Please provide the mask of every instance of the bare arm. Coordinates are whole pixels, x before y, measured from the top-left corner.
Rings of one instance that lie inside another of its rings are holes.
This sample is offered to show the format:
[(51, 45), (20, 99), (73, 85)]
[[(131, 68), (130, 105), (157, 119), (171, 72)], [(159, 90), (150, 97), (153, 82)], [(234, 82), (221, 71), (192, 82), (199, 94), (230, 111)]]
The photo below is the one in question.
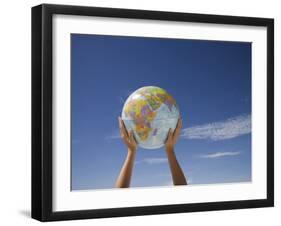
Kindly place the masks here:
[(128, 133), (126, 129), (123, 121), (119, 117), (119, 122), (120, 132), (121, 136), (128, 148), (128, 151), (127, 156), (121, 170), (116, 182), (116, 187), (119, 188), (128, 188), (130, 185), (131, 178), (133, 169), (136, 152), (137, 148), (137, 144), (134, 138), (132, 130)]
[(169, 163), (170, 169), (172, 174), (173, 182), (174, 185), (187, 185), (186, 179), (182, 170), (177, 160), (173, 149), (166, 149), (166, 151)]
[(177, 160), (176, 156), (174, 152), (174, 147), (180, 134), (181, 129), (182, 125), (182, 120), (180, 119), (179, 118), (177, 126), (174, 132), (173, 132), (170, 130), (168, 134), (168, 136), (165, 147), (166, 147), (166, 152), (168, 159), (171, 172), (173, 180), (174, 185), (187, 185), (187, 182), (183, 172)]
[(128, 150), (128, 153), (125, 161), (121, 169), (120, 173), (116, 182), (116, 187), (121, 188), (127, 188), (130, 186), (130, 182), (133, 168), (135, 157), (135, 152), (130, 152), (132, 151)]

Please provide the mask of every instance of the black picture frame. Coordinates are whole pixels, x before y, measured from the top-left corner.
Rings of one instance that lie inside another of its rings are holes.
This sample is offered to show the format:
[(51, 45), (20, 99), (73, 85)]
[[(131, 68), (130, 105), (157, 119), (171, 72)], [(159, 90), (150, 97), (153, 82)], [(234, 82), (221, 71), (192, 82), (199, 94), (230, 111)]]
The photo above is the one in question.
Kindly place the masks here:
[[(156, 214), (219, 210), (265, 207), (274, 206), (274, 19), (230, 16), (183, 13), (124, 9), (58, 5), (43, 4), (32, 8), (32, 218), (42, 221), (48, 221), (113, 217)], [(177, 204), (154, 206), (150, 206), (123, 208), (97, 209), (93, 210), (79, 210), (56, 212), (52, 210), (52, 112), (52, 92), (52, 17), (56, 14), (76, 15), (121, 18), (148, 19), (154, 20), (222, 24), (226, 24), (254, 26), (262, 26), (267, 28), (267, 198), (255, 200), (217, 202), (186, 204)]]

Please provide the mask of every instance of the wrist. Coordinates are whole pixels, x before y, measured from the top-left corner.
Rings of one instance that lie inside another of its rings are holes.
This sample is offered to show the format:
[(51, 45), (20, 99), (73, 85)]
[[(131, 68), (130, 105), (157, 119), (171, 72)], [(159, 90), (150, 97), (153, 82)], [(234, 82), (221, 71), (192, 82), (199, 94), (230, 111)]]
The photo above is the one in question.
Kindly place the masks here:
[(128, 148), (128, 155), (133, 156), (135, 155), (136, 149), (132, 148)]
[(174, 152), (174, 148), (172, 147), (166, 147), (166, 152), (169, 153), (173, 153)]

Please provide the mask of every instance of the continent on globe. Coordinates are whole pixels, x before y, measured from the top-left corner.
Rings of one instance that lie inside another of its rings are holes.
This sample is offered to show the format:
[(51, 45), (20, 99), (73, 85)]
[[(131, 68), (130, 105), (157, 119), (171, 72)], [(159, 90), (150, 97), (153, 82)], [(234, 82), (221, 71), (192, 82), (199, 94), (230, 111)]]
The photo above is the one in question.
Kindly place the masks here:
[(178, 107), (173, 97), (163, 89), (158, 87), (152, 86), (147, 86), (139, 89), (134, 92), (129, 96), (124, 105), (122, 112), (122, 118), (126, 126), (127, 130), (133, 130), (134, 135), (137, 141), (140, 146), (146, 149), (154, 149), (159, 148), (163, 146), (167, 137), (168, 132), (170, 128), (174, 130), (177, 124), (180, 115)]

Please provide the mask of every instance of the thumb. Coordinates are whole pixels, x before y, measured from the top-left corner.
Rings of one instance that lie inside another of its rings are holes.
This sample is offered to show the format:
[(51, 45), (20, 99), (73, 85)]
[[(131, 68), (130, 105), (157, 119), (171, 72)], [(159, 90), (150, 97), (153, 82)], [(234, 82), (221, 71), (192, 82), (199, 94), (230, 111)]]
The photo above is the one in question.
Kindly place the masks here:
[(134, 139), (134, 135), (132, 130), (130, 130), (129, 135), (130, 140)]
[(173, 135), (173, 131), (170, 127), (169, 132), (169, 136), (172, 136)]
[(166, 142), (171, 138), (172, 133), (171, 128), (170, 128), (168, 132)]

